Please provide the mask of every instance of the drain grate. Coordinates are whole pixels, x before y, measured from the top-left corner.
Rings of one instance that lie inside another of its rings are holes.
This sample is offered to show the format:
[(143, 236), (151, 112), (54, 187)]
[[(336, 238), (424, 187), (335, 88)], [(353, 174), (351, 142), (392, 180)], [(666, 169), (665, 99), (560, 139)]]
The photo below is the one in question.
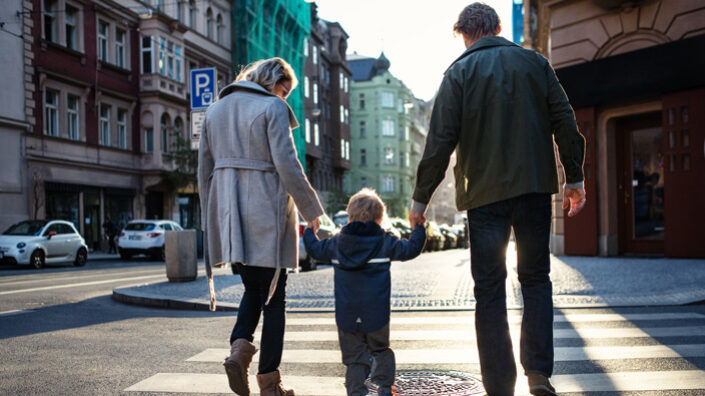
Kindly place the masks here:
[[(463, 372), (455, 371), (409, 370), (401, 370), (396, 372), (395, 386), (397, 395), (402, 396), (412, 396), (433, 395), (437, 396), (448, 395), (468, 396), (473, 395), (483, 395), (485, 392), (481, 380), (479, 376)], [(377, 386), (372, 384), (368, 378), (366, 384), (370, 392), (370, 396), (377, 396)]]

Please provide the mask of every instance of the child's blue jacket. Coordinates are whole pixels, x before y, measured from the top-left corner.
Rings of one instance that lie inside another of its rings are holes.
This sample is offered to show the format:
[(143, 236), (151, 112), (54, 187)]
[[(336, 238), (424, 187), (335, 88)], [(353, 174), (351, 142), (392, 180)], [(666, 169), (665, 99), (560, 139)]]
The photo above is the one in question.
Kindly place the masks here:
[(319, 241), (312, 229), (307, 228), (303, 236), (306, 249), (310, 256), (321, 261), (330, 261), (334, 266), (335, 301), (336, 309), (336, 324), (340, 330), (353, 333), (368, 333), (378, 330), (390, 322), (390, 296), (391, 292), (390, 265), (393, 260), (403, 261), (413, 259), (421, 253), (426, 240), (425, 227), (421, 225), (416, 226), (407, 242), (385, 232), (376, 222), (351, 222), (342, 228), (341, 232), (333, 237)]

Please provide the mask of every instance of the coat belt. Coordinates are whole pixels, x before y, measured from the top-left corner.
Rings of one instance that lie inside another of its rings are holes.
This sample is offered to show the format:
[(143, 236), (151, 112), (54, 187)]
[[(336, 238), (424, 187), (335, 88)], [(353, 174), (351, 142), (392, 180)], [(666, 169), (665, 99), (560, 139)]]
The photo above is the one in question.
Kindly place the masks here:
[(220, 158), (215, 160), (214, 170), (229, 168), (240, 169), (244, 169), (260, 171), (267, 172), (272, 172), (276, 170), (275, 165), (267, 161), (257, 160), (253, 159), (233, 158)]

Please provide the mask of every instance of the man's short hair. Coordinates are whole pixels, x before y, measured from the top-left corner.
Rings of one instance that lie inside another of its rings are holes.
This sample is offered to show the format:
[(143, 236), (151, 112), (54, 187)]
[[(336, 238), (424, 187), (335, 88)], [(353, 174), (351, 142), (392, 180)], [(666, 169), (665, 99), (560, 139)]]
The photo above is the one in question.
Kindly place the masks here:
[(349, 218), (349, 222), (357, 221), (364, 222), (376, 221), (383, 218), (386, 210), (384, 203), (375, 190), (368, 188), (364, 188), (351, 197), (347, 207), (347, 211)]
[(454, 31), (459, 34), (465, 33), (471, 39), (476, 40), (484, 37), (497, 35), (500, 25), (500, 20), (495, 10), (491, 7), (483, 3), (475, 2), (464, 8), (460, 14), (457, 21), (454, 26)]

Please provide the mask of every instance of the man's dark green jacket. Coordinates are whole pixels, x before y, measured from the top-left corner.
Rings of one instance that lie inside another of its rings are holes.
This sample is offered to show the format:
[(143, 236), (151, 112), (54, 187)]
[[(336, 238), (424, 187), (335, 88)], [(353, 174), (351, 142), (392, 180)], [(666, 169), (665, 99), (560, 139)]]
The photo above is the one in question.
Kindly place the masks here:
[(435, 101), (424, 153), (418, 167), (416, 187), (413, 196), (415, 210), (423, 211), (444, 176), (453, 150), (457, 152), (457, 164), (454, 169), (456, 184), (456, 202), (458, 210), (467, 210), (528, 193), (558, 193), (558, 181), (553, 142), (555, 138), (569, 187), (577, 187), (583, 180), (584, 139), (578, 131), (573, 111), (553, 69), (545, 58), (532, 50), (524, 49), (501, 37), (487, 37), (479, 40), (461, 55), (447, 70)]

